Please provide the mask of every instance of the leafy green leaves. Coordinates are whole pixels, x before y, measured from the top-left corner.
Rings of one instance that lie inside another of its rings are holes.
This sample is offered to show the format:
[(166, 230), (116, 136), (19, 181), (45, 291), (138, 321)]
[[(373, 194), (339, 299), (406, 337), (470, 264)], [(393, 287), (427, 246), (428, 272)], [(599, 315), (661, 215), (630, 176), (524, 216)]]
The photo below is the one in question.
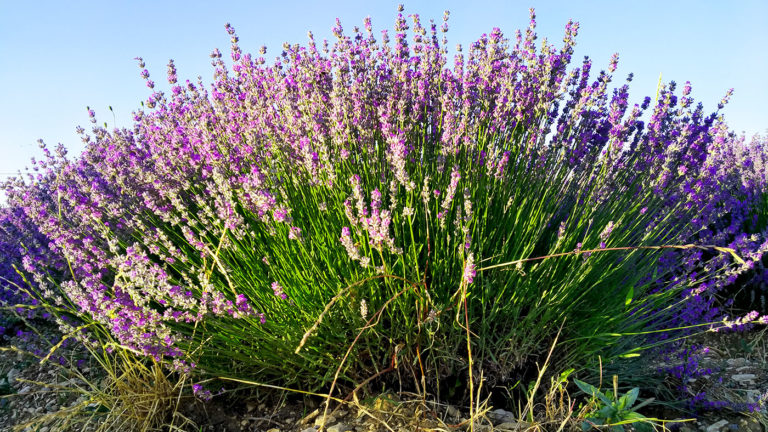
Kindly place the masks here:
[[(638, 413), (632, 408), (639, 397), (639, 388), (633, 388), (622, 396), (618, 397), (618, 379), (615, 375), (613, 392), (603, 392), (594, 386), (579, 380), (573, 380), (581, 391), (591, 396), (590, 403), (596, 403), (596, 407), (581, 425), (583, 431), (591, 430), (595, 426), (608, 426), (607, 430), (619, 432), (624, 430), (623, 424), (633, 423), (637, 431), (648, 431), (652, 430), (650, 419)], [(646, 404), (640, 404), (636, 409)]]

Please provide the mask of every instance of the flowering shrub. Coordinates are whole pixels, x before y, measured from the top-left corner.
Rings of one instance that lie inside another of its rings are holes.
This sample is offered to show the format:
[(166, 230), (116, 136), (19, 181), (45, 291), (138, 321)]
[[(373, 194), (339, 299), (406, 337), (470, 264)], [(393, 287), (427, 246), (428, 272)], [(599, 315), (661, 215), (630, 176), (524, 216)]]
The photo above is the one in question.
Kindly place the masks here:
[[(216, 79), (208, 91), (202, 83), (179, 82), (173, 62), (168, 65), (169, 92), (159, 91), (140, 58), (141, 75), (152, 92), (131, 128), (109, 131), (99, 126), (91, 109), (92, 134), (81, 131), (87, 149), (73, 160), (61, 149), (38, 164), (39, 176), (5, 185), (13, 214), (28, 219), (60, 257), (51, 263), (23, 260), (36, 300), (100, 323), (126, 348), (204, 373), (324, 386), (360, 329), (364, 329), (342, 371), (345, 383), (359, 382), (400, 356), (403, 366), (432, 380), (467, 372), (465, 334), (471, 333), (471, 353), (502, 380), (515, 377), (545, 352), (562, 327), (559, 366), (582, 366), (599, 354), (610, 359), (656, 342), (638, 334), (711, 319), (717, 314), (710, 293), (744, 270), (726, 254), (703, 258), (711, 250), (613, 249), (690, 243), (710, 239), (717, 245), (731, 244), (755, 262), (766, 249), (764, 231), (746, 239), (737, 236), (745, 213), (731, 211), (733, 233), (723, 226), (722, 215), (732, 207), (739, 172), (720, 169), (728, 133), (717, 113), (705, 115), (689, 96), (689, 84), (678, 98), (674, 82), (660, 89), (658, 100), (628, 107), (628, 84), (609, 90), (618, 57), (593, 78), (591, 59), (569, 70), (578, 23), (568, 22), (562, 46), (536, 43), (534, 12), (529, 28), (509, 40), (496, 28), (448, 61), (445, 23), (424, 26), (417, 15), (397, 17), (394, 34), (375, 35), (369, 21), (348, 36), (336, 22), (334, 44), (287, 45), (274, 63), (242, 51), (232, 26), (230, 64), (217, 49), (211, 55)], [(758, 184), (737, 192), (752, 194)]]
[(34, 263), (45, 263), (46, 269), (52, 270), (60, 261), (47, 247), (47, 239), (36, 229), (21, 207), (0, 208), (0, 254), (3, 258), (0, 263), (0, 338), (12, 326), (16, 323), (19, 317), (30, 319), (36, 317), (47, 317), (49, 313), (38, 314), (36, 307), (39, 300), (29, 295), (26, 285), (20, 272), (25, 265), (30, 266)]
[(740, 278), (732, 292), (749, 291), (747, 305), (762, 310), (763, 314), (768, 313), (765, 297), (768, 292), (768, 272), (765, 252), (768, 247), (764, 241), (768, 236), (768, 163), (768, 136), (755, 136), (749, 142), (742, 136), (732, 138), (720, 151), (713, 165), (722, 170), (731, 169), (730, 178), (735, 177), (732, 189), (737, 192), (732, 195), (732, 200), (717, 219), (721, 225), (718, 235), (727, 239), (732, 247), (742, 249), (742, 254), (750, 260), (746, 263), (749, 271)]

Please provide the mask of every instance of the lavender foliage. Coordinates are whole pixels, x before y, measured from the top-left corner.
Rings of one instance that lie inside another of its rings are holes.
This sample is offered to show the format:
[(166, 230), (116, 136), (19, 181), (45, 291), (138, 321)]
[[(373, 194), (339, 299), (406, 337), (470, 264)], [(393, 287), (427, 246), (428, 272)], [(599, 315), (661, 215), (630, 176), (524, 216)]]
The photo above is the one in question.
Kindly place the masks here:
[[(106, 130), (89, 108), (92, 130), (79, 129), (87, 149), (71, 159), (61, 147), (33, 165), (37, 174), (5, 183), (9, 206), (1, 210), (3, 277), (29, 290), (12, 301), (39, 302), (101, 324), (126, 348), (202, 372), (327, 385), (327, 358), (338, 359), (370, 315), (380, 324), (356, 346), (357, 360), (344, 370), (350, 382), (386, 363), (402, 343), (409, 359), (432, 356), (431, 374), (437, 377), (462, 368), (457, 310), (467, 307), (480, 358), (494, 358), (492, 368), (507, 378), (545, 353), (563, 321), (563, 365), (579, 365), (601, 353), (611, 358), (658, 340), (646, 337), (625, 337), (606, 345), (605, 336), (692, 325), (724, 318), (718, 295), (748, 270), (765, 285), (766, 218), (765, 139), (749, 144), (731, 134), (719, 112), (708, 114), (690, 96), (689, 82), (679, 94), (674, 81), (660, 89), (657, 100), (629, 106), (628, 83), (611, 88), (617, 55), (595, 76), (590, 58), (569, 69), (579, 23), (568, 22), (561, 47), (537, 41), (533, 10), (529, 28), (508, 40), (497, 28), (448, 59), (445, 22), (424, 24), (417, 15), (398, 14), (393, 32), (374, 33), (369, 19), (348, 35), (337, 20), (334, 43), (288, 45), (271, 64), (263, 55), (243, 53), (235, 29), (226, 26), (232, 44), (228, 60), (218, 49), (211, 54), (214, 83), (179, 81), (173, 61), (167, 65), (168, 92), (159, 90), (141, 58), (137, 60), (150, 94), (130, 129)], [(600, 251), (617, 247), (694, 244), (733, 248), (746, 262), (707, 249)], [(298, 354), (293, 351), (333, 297), (353, 286)], [(569, 255), (490, 270), (490, 264), (575, 252)], [(457, 300), (460, 286), (472, 287), (465, 302)], [(381, 344), (379, 331), (392, 342)]]

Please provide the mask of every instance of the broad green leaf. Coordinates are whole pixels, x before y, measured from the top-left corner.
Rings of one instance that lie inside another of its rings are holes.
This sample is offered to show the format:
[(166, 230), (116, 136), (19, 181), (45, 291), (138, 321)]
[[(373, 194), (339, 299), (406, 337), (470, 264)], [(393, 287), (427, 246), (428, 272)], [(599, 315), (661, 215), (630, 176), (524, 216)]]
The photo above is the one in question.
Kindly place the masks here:
[(577, 379), (574, 379), (574, 383), (578, 386), (581, 391), (587, 394), (595, 396), (599, 391), (598, 389), (590, 384), (589, 384)]
[(631, 408), (629, 407), (633, 406), (636, 401), (639, 394), (639, 388), (635, 388), (631, 389), (625, 396), (627, 399), (626, 408)]
[(607, 405), (597, 411), (597, 414), (601, 417), (607, 419), (614, 419), (617, 417), (618, 411), (614, 406), (610, 405)]

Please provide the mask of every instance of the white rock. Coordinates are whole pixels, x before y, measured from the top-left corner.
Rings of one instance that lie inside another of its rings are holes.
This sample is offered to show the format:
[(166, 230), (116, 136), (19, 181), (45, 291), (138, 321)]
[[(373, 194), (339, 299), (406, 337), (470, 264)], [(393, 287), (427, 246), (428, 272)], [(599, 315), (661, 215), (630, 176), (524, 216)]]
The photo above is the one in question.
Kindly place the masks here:
[(746, 358), (731, 358), (733, 359), (728, 359), (726, 360), (727, 364), (731, 367), (736, 368), (744, 366), (748, 364), (748, 362)]
[(503, 409), (497, 409), (488, 413), (488, 418), (496, 424), (501, 423), (509, 423), (507, 422), (513, 423), (517, 420), (512, 412), (507, 411)]
[(334, 425), (327, 428), (327, 432), (346, 432), (352, 429), (351, 427), (343, 423), (338, 423)]
[(495, 430), (504, 431), (512, 431), (516, 432), (526, 430), (528, 425), (527, 423), (509, 422), (505, 422), (496, 426)]
[(756, 390), (747, 390), (746, 393), (746, 398), (748, 403), (756, 403), (760, 400), (761, 395), (760, 391)]
[(451, 405), (448, 405), (446, 409), (446, 413), (449, 417), (453, 418), (457, 418), (461, 415), (458, 409)]
[(8, 380), (9, 384), (13, 384), (17, 375), (21, 372), (17, 369), (14, 368), (10, 369), (6, 375)]
[(756, 376), (755, 374), (736, 374), (731, 377), (734, 381), (741, 382), (751, 382), (755, 380)]
[(706, 428), (706, 432), (720, 432), (721, 428), (722, 428), (728, 425), (728, 421), (724, 419), (723, 419), (711, 425)]
[(319, 427), (320, 425), (324, 423), (326, 425), (331, 424), (336, 422), (336, 418), (332, 415), (328, 415), (324, 420), (322, 414), (315, 419), (314, 425)]

